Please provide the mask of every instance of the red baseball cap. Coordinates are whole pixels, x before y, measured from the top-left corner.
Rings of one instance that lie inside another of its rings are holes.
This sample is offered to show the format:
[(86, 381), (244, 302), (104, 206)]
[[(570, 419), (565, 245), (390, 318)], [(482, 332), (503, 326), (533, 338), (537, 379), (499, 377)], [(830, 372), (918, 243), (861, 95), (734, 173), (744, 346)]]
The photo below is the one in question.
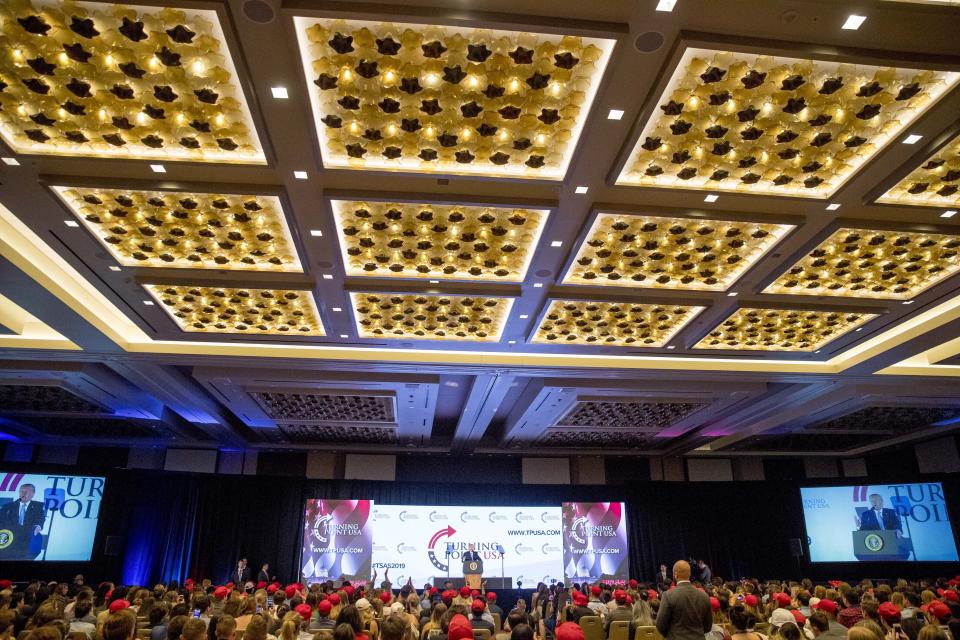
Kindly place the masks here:
[(390, 602), (392, 598), (392, 594), (388, 591), (382, 591), (379, 597), (381, 601), (385, 604), (389, 603)]
[(716, 611), (720, 609), (720, 602), (718, 598), (712, 596), (708, 599), (710, 600), (711, 607), (713, 611)]
[(273, 594), (279, 589), (279, 586), (275, 584), (269, 584), (266, 589), (267, 593), (272, 595)]
[(121, 610), (126, 609), (130, 607), (130, 602), (126, 600), (121, 599), (112, 601), (109, 606), (109, 611), (112, 613), (117, 612)]
[(594, 596), (600, 596), (602, 591), (600, 587), (597, 585), (593, 585), (591, 588), (591, 594)]
[(789, 594), (782, 592), (778, 592), (772, 596), (775, 601), (782, 607), (789, 607), (791, 600)]
[(574, 594), (573, 599), (574, 603), (578, 606), (586, 606), (588, 602), (588, 597), (584, 594), (578, 592)]
[(299, 614), (304, 621), (309, 621), (312, 615), (312, 607), (307, 604), (300, 604), (293, 610), (298, 614)]
[(943, 596), (945, 601), (960, 602), (960, 595), (954, 589), (946, 590)]
[(267, 582), (265, 581), (259, 581), (256, 586), (257, 589), (263, 589), (267, 587)]
[(649, 600), (654, 600), (658, 598), (658, 593), (653, 589), (648, 589), (647, 591), (647, 595)]
[(327, 600), (324, 600), (318, 603), (317, 608), (318, 613), (325, 616), (329, 615), (332, 609), (331, 601)]
[(803, 627), (806, 621), (806, 617), (798, 610), (795, 609), (790, 611), (793, 615), (799, 627)]
[(628, 582), (629, 587), (632, 589), (636, 589), (639, 583), (636, 579), (630, 579)]
[(228, 588), (224, 586), (220, 586), (215, 589), (213, 594), (216, 599), (224, 599), (228, 596), (229, 592)]
[(471, 594), (471, 590), (469, 587), (465, 586), (460, 588), (459, 592), (460, 596), (465, 598), (470, 596)]
[(945, 603), (935, 600), (929, 604), (927, 611), (941, 622), (945, 621), (946, 619), (950, 617), (950, 612), (949, 608)]
[(472, 640), (473, 636), (473, 630), (471, 624), (464, 615), (458, 614), (451, 618), (448, 628), (447, 640)]
[(899, 622), (901, 618), (901, 611), (899, 607), (893, 603), (888, 601), (881, 604), (878, 608), (878, 613), (884, 620), (895, 622)]
[(497, 596), (495, 592), (486, 592), (486, 597), (488, 601), (495, 602), (497, 598)]
[(328, 597), (328, 601), (334, 606), (341, 604), (341, 599), (339, 595), (335, 593), (333, 594), (332, 594)]
[(571, 622), (566, 622), (556, 627), (555, 634), (556, 640), (584, 640), (585, 637), (582, 628), (577, 623)]
[(625, 591), (621, 589), (618, 589), (613, 592), (613, 596), (617, 603), (622, 604), (626, 602), (627, 595)]
[(285, 596), (289, 599), (293, 598), (297, 594), (297, 590), (296, 586), (291, 584), (287, 586), (284, 590)]
[(817, 609), (831, 613), (836, 613), (837, 609), (838, 609), (837, 605), (834, 601), (826, 599), (822, 599), (815, 605)]
[(472, 612), (477, 613), (482, 613), (486, 609), (486, 605), (482, 600), (478, 599), (474, 599), (471, 604), (471, 608)]
[(0, 589), (10, 589), (12, 586), (12, 582), (9, 580), (3, 579), (5, 580), (0, 580)]
[(757, 597), (753, 594), (746, 594), (743, 601), (746, 606), (755, 607), (758, 605), (759, 601)]

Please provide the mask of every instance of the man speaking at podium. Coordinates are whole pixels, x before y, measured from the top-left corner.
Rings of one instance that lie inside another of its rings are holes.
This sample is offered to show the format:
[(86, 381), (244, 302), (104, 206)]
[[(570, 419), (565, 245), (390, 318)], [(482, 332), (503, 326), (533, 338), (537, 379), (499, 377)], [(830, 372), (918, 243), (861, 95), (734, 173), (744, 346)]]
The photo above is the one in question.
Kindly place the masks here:
[(881, 495), (872, 493), (869, 497), (871, 508), (861, 514), (857, 519), (858, 531), (871, 531), (894, 530), (898, 539), (902, 537), (902, 523), (895, 509), (883, 508), (883, 499)]
[(481, 559), (479, 554), (475, 548), (475, 544), (472, 543), (468, 545), (468, 550), (462, 554), (462, 560), (464, 563), (472, 561), (477, 561), (478, 563)]
[(0, 507), (0, 527), (11, 532), (13, 538), (3, 559), (16, 560), (33, 560), (38, 553), (30, 551), (30, 543), (34, 536), (40, 536), (45, 520), (44, 502), (33, 500), (37, 488), (32, 484), (27, 483), (20, 485), (18, 499), (7, 503)]
[(468, 544), (468, 550), (463, 553), (461, 557), (463, 564), (464, 581), (466, 586), (472, 589), (480, 589), (482, 585), (481, 579), (483, 567), (480, 555), (477, 551), (474, 544)]

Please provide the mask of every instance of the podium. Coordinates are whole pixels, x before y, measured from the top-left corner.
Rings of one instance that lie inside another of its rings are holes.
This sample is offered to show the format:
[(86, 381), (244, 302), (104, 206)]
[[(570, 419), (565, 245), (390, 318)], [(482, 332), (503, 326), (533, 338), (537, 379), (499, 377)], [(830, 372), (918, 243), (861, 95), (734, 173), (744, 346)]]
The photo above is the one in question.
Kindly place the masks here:
[(463, 571), (465, 586), (471, 589), (481, 589), (482, 576), (483, 570), (483, 563), (481, 559), (480, 561), (467, 561), (463, 563)]
[(897, 538), (896, 530), (861, 530), (852, 532), (854, 554), (857, 559), (863, 561), (888, 561), (907, 560), (912, 549), (912, 541), (908, 538)]

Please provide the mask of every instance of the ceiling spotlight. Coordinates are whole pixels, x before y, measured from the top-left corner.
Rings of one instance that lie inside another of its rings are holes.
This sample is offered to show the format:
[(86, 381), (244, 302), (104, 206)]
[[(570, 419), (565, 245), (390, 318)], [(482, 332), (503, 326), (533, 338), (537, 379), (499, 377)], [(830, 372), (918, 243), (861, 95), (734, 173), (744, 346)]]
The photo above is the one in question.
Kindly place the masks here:
[(311, 229), (310, 231), (310, 235), (314, 237), (322, 237), (323, 235), (322, 230), (318, 229)]
[(951, 218), (957, 214), (957, 210), (947, 210), (942, 213), (940, 217), (945, 218)]
[(286, 88), (281, 86), (273, 87), (272, 86), (271, 91), (273, 98), (278, 99), (288, 99), (288, 92)]
[(343, 339), (347, 339), (349, 337), (348, 334), (340, 334), (340, 338)]
[(863, 328), (862, 327), (858, 327), (860, 328), (855, 329), (855, 332), (861, 332)]
[(735, 297), (739, 294), (736, 292), (730, 292), (726, 295), (729, 297)]
[(562, 241), (557, 240), (553, 241), (552, 241), (550, 246), (556, 248), (558, 248), (562, 246)]
[(541, 288), (543, 287), (543, 283), (539, 282), (537, 282), (533, 284), (534, 288)]
[(110, 267), (109, 265), (109, 270), (116, 272), (117, 272), (121, 271), (121, 267), (115, 265), (111, 265)]
[(144, 300), (143, 303), (146, 306), (154, 306), (154, 302), (151, 300)]
[(150, 169), (155, 173), (166, 173), (165, 165), (161, 164), (150, 164)]
[(608, 120), (621, 120), (624, 114), (624, 111), (619, 109), (610, 109), (608, 113)]
[(333, 279), (333, 275), (331, 274), (322, 274), (322, 278), (325, 280), (331, 280)]
[(332, 311), (337, 312), (341, 312), (342, 310), (342, 308), (340, 307), (334, 307), (333, 306)]
[(513, 345), (514, 343), (515, 345), (517, 341), (515, 340), (508, 340), (508, 344)]
[(830, 203), (826, 208), (826, 210), (830, 211), (834, 211), (838, 210), (841, 206), (841, 204), (839, 203)]
[(705, 196), (704, 201), (708, 203), (712, 203), (717, 201), (719, 197), (719, 195), (715, 194), (709, 194)]
[(903, 140), (903, 144), (907, 144), (910, 145), (914, 144), (920, 140), (924, 136), (915, 134), (910, 134)]
[(663, 12), (672, 12), (675, 6), (677, 0), (658, 0), (658, 3), (656, 7), (656, 11)]
[(842, 24), (842, 29), (847, 30), (858, 30), (865, 20), (866, 20), (866, 16), (862, 16), (854, 14), (850, 14), (847, 18), (843, 25)]
[(914, 300), (910, 300), (902, 302), (903, 305), (909, 305), (913, 304)]
[(294, 171), (294, 175), (295, 179), (303, 180), (307, 180), (308, 179), (308, 175), (306, 171)]
[(72, 228), (76, 228), (79, 226), (78, 222), (74, 220), (69, 219), (64, 221), (65, 225)]
[(429, 280), (429, 283), (432, 284), (439, 284), (439, 280)]
[(528, 319), (529, 317), (529, 315), (527, 314), (522, 314), (518, 317), (521, 319)]
[(589, 191), (587, 186), (577, 186), (575, 189), (575, 193), (578, 194), (585, 194)]
[(18, 166), (20, 165), (19, 161), (15, 158), (11, 157), (2, 157), (3, 163), (9, 166)]
[(675, 349), (675, 345), (668, 345), (666, 348), (669, 350), (671, 350)]

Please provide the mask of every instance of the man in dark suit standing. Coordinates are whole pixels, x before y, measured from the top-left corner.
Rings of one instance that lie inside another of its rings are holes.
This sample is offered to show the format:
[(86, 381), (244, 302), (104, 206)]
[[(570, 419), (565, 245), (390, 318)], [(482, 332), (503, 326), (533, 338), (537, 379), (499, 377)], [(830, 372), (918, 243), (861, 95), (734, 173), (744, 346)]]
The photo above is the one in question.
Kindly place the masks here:
[(238, 562), (237, 566), (230, 575), (230, 581), (234, 582), (238, 587), (238, 588), (242, 590), (244, 584), (250, 580), (250, 571), (247, 565), (247, 558), (241, 558)]
[(869, 497), (871, 508), (860, 515), (858, 519), (859, 531), (869, 531), (892, 530), (896, 531), (897, 538), (902, 537), (902, 523), (895, 509), (883, 508), (883, 498), (878, 494), (871, 494)]
[(655, 581), (661, 591), (664, 591), (670, 587), (673, 579), (672, 574), (665, 564), (661, 564), (658, 572)]
[(45, 521), (45, 512), (42, 502), (33, 500), (36, 490), (35, 485), (27, 483), (20, 486), (19, 491), (19, 498), (0, 507), (0, 526), (11, 531), (13, 538), (4, 559), (33, 560), (36, 554), (30, 554), (30, 543), (34, 536), (39, 536)]
[(257, 582), (263, 582), (270, 583), (272, 578), (269, 572), (269, 568), (270, 568), (268, 563), (264, 563), (261, 568), (258, 574)]
[(478, 552), (475, 549), (475, 545), (471, 543), (468, 546), (468, 550), (462, 554), (462, 562), (476, 561), (480, 561), (481, 559)]
[(703, 592), (693, 587), (690, 581), (691, 568), (688, 562), (681, 560), (674, 563), (673, 574), (676, 581), (676, 588), (663, 593), (656, 621), (656, 627), (665, 640), (703, 640), (704, 635), (712, 629), (712, 611), (709, 597)]

